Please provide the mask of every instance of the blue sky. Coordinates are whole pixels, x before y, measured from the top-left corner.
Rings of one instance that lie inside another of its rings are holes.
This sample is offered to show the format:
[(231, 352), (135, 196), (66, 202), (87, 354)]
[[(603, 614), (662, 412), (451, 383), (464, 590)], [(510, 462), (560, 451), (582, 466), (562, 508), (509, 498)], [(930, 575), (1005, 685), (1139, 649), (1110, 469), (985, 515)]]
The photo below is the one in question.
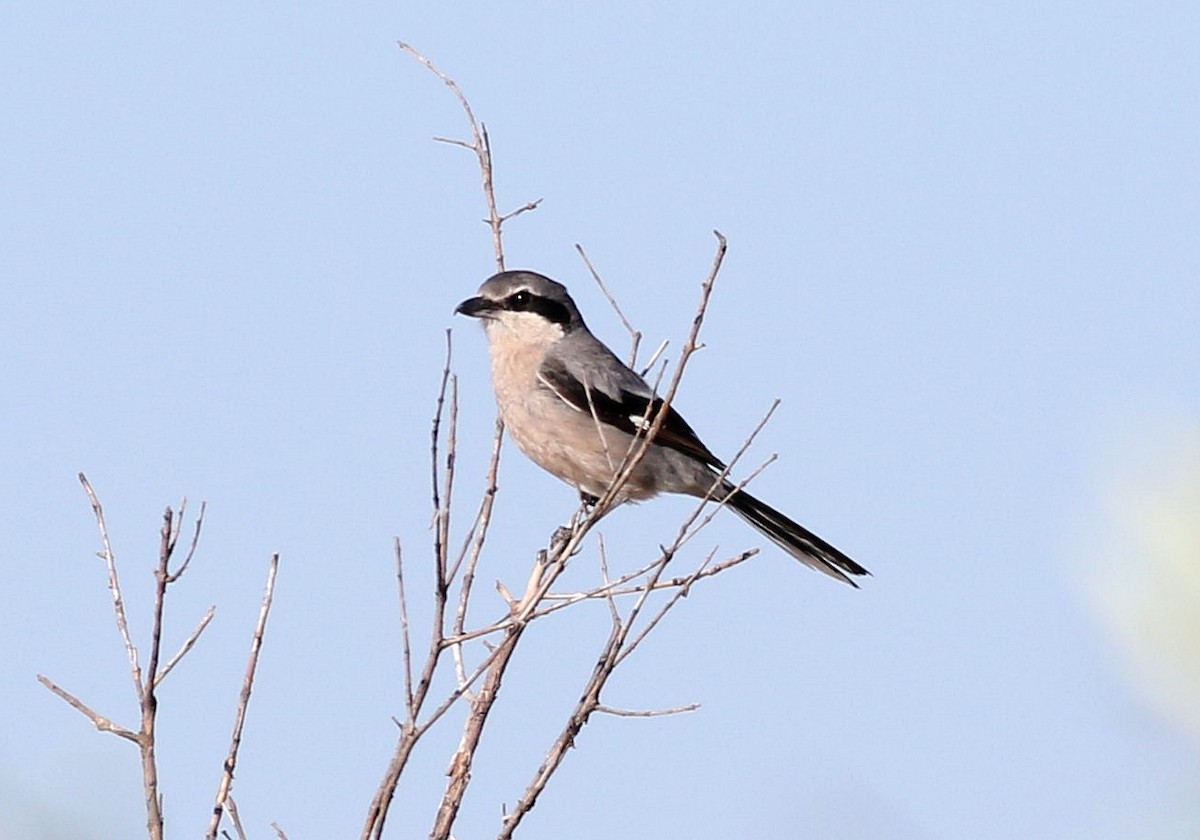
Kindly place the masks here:
[[(525, 828), (524, 837), (1159, 838), (1199, 830), (1198, 603), (1169, 575), (1198, 568), (1194, 498), (1200, 418), (1200, 14), (1192, 4), (745, 4), (708, 9), (689, 4), (293, 4), (259, 8), (171, 3), (112, 6), (49, 2), (10, 9), (0, 37), (0, 353), (6, 609), (0, 623), (7, 725), (0, 734), (0, 838), (131, 838), (143, 825), (135, 750), (92, 729), (34, 680), (44, 672), (121, 722), (136, 719), (88, 506), (74, 475), (84, 470), (105, 502), (131, 609), (144, 618), (161, 509), (183, 497), (210, 505), (200, 555), (171, 601), (169, 638), (179, 641), (209, 604), (219, 607), (215, 625), (163, 687), (160, 749), (169, 829), (180, 837), (206, 826), (270, 552), (284, 559), (234, 795), (254, 837), (276, 820), (294, 838), (355, 836), (388, 757), (401, 701), (391, 539), (399, 535), (415, 565), (429, 556), (428, 429), (449, 326), (460, 385), (462, 510), (480, 491), (494, 413), (481, 334), (452, 311), (493, 269), (471, 155), (429, 139), (466, 133), (456, 102), (395, 43), (410, 41), (459, 80), (493, 137), (500, 204), (545, 203), (507, 227), (509, 262), (565, 281), (597, 334), (623, 349), (626, 337), (572, 248), (581, 242), (650, 345), (681, 346), (720, 229), (731, 241), (703, 338), (676, 405), (717, 453), (732, 453), (776, 396), (783, 404), (750, 457), (781, 456), (755, 487), (875, 572), (858, 593), (799, 567), (775, 550), (697, 590), (609, 687), (612, 704), (643, 709), (701, 702), (691, 716), (592, 722)], [(566, 613), (526, 643), (484, 744), (458, 837), (487, 836), (540, 761), (608, 630), (600, 605)], [(574, 507), (574, 493), (506, 451), (495, 535), (481, 578), (520, 584), (534, 551)], [(603, 526), (611, 556), (632, 567), (670, 537), (687, 503), (666, 499), (616, 512)], [(394, 837), (427, 831), (454, 735), (448, 732), (423, 753), (394, 821)], [(735, 517), (721, 516), (693, 551), (736, 551), (762, 542)]]

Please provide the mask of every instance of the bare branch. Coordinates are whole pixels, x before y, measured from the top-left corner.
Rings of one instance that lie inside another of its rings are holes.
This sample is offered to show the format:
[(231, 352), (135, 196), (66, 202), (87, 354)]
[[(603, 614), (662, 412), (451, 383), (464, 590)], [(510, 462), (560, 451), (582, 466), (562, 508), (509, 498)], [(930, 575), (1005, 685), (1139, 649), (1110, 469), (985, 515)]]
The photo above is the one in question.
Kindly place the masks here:
[(81, 472), (78, 477), (90, 502), (102, 540), (103, 551), (100, 555), (105, 562), (108, 576), (108, 587), (112, 596), (114, 613), (118, 629), (125, 647), (139, 704), (145, 699), (138, 654), (130, 636), (127, 619), (113, 552), (101, 503), (85, 475)]
[(497, 836), (498, 840), (509, 840), (524, 816), (535, 806), (538, 797), (573, 745), (575, 738), (599, 703), (599, 694), (605, 679), (604, 672), (611, 670), (612, 651), (619, 648), (624, 626), (618, 622), (613, 628), (581, 697), (563, 729), (535, 774), (534, 778), (511, 812), (505, 815), (501, 831)]
[[(199, 513), (196, 520), (190, 545), (183, 562), (177, 570), (168, 576), (168, 583), (173, 583), (181, 577), (188, 567), (196, 551), (206, 510), (206, 502), (202, 501)], [(182, 521), (185, 500), (184, 504), (181, 504), (176, 528), (176, 538), (178, 534), (178, 523)], [(174, 539), (171, 545), (172, 553), (174, 548)]]
[(173, 555), (180, 533), (183, 516), (186, 510), (187, 500), (184, 496), (180, 503), (177, 517), (168, 505), (167, 511), (171, 514), (168, 524), (167, 531), (163, 536), (163, 542), (160, 552), (169, 555)]
[(701, 286), (701, 295), (688, 337), (682, 349), (680, 358), (666, 392), (645, 431), (636, 439), (640, 444), (627, 455), (625, 466), (615, 478), (605, 494), (596, 504), (590, 518), (592, 522), (596, 521), (617, 504), (621, 490), (659, 432), (666, 418), (690, 358), (698, 346), (698, 337), (715, 281), (727, 249), (727, 240), (719, 231), (713, 231), (719, 243), (710, 272)]
[(138, 734), (113, 722), (109, 719), (97, 713), (73, 695), (63, 689), (46, 676), (40, 674), (36, 677), (43, 685), (89, 719), (99, 731), (108, 732), (131, 741), (136, 744), (141, 744)]
[(203, 632), (215, 616), (216, 606), (210, 606), (196, 627), (184, 642), (180, 649), (165, 665), (155, 677), (154, 682), (154, 687), (158, 686), (178, 663), (194, 646)]
[[(229, 749), (225, 760), (207, 837), (211, 840), (215, 840), (222, 814), (231, 807), (230, 793), (241, 741), (243, 728), (272, 601), (280, 555), (275, 552), (270, 562), (264, 594), (252, 640), (251, 648), (241, 690)], [(231, 813), (240, 836), (244, 836), (236, 822), (236, 817)]]
[(462, 147), (474, 151), (476, 147), (473, 143), (456, 139), (437, 136), (433, 136), (434, 141)]
[[(171, 507), (164, 509), (163, 522), (160, 532), (160, 551), (155, 576), (155, 599), (153, 611), (153, 623), (151, 635), (151, 645), (147, 668), (147, 696), (152, 696), (153, 688), (158, 682), (158, 669), (160, 653), (166, 590), (172, 579), (169, 570), (169, 564), (178, 536), (182, 516), (176, 517)], [(186, 501), (181, 504), (181, 512)]]
[(615, 599), (611, 592), (611, 581), (608, 566), (606, 549), (602, 534), (598, 534), (597, 539), (599, 563), (601, 569), (603, 584), (601, 588), (605, 590), (604, 596), (609, 610), (611, 620), (614, 626), (619, 626), (621, 619)]
[[(489, 475), (488, 487), (461, 552), (451, 568), (447, 559), (447, 542), (449, 537), (448, 498), (444, 505), (439, 497), (437, 442), (446, 382), (450, 375), (448, 338), (447, 362), (435, 416), (432, 449), (432, 459), (435, 524), (436, 583), (433, 626), (427, 658), (415, 686), (406, 689), (408, 718), (401, 726), (401, 732), (392, 759), (372, 800), (361, 837), (365, 840), (381, 837), (387, 814), (401, 774), (416, 743), (432, 723), (471, 686), (474, 677), (460, 678), (460, 686), (423, 726), (417, 722), (427, 697), (445, 645), (445, 619), (450, 586), (459, 571), (463, 570), (455, 619), (456, 628), (464, 627), (476, 567), (489, 526), (495, 493), (503, 426), (498, 418)], [(399, 47), (436, 75), (453, 93), (463, 110), (471, 131), (472, 142), (438, 139), (473, 150), (477, 158), (497, 269), (505, 268), (502, 232), (504, 222), (538, 206), (542, 199), (529, 203), (506, 215), (499, 214), (495, 197), (490, 139), (485, 126), (476, 119), (469, 102), (457, 83), (412, 46), (400, 41)], [(451, 454), (447, 460), (447, 486), (452, 478), (453, 446), (451, 441)], [(473, 538), (474, 544), (468, 555), (467, 546)]]
[[(759, 553), (759, 549), (749, 549), (720, 563), (704, 568), (696, 575), (691, 574), (658, 580), (652, 583), (643, 583), (627, 586), (621, 585), (647, 574), (661, 561), (661, 557), (633, 572), (625, 574), (608, 585), (581, 592), (571, 593), (549, 593), (546, 600), (553, 599), (560, 601), (535, 613), (533, 617), (540, 617), (560, 610), (580, 601), (601, 598), (618, 598), (631, 595), (639, 595), (648, 588), (652, 591), (688, 586), (694, 581), (711, 577), (744, 562)], [(494, 627), (489, 629), (491, 633), (503, 628)]]
[(490, 647), (487, 655), (484, 659), (471, 673), (467, 675), (465, 680), (449, 693), (439, 706), (434, 709), (425, 720), (415, 727), (417, 734), (422, 735), (429, 729), (460, 699), (471, 689), (488, 670), (496, 660), (500, 647)]
[(515, 624), (495, 651), (494, 660), (487, 672), (487, 676), (473, 704), (464, 729), (462, 740), (447, 772), (450, 780), (430, 834), (431, 840), (445, 840), (449, 837), (466, 789), (471, 777), (471, 766), (485, 724), (500, 688), (501, 682), (509, 661), (524, 630), (524, 624)]
[(615, 312), (624, 327), (631, 337), (631, 348), (628, 363), (629, 368), (635, 368), (638, 349), (642, 338), (642, 333), (634, 328), (628, 320), (614, 297), (595, 268), (581, 245), (577, 242), (574, 247), (582, 258), (592, 277)]
[(644, 378), (648, 374), (650, 369), (654, 367), (663, 353), (669, 345), (669, 341), (664, 339), (651, 355), (647, 362), (645, 367), (640, 371), (640, 375)]
[(406, 708), (410, 716), (415, 714), (414, 703), (410, 628), (404, 579), (402, 547), (399, 538), (394, 538), (394, 545), (398, 590), (399, 609), (401, 624), (402, 646), (403, 672)]
[(247, 836), (241, 823), (236, 804), (232, 795), (227, 795), (225, 805), (226, 811), (237, 835), (238, 840), (247, 840)]
[(475, 519), (464, 540), (463, 546), (454, 565), (456, 571), (466, 563), (460, 586), (460, 596), (452, 636), (457, 637), (463, 635), (468, 606), (475, 578), (475, 573), (490, 524), (498, 485), (498, 471), (504, 430), (502, 422), (497, 418), (487, 476), (487, 484)]
[(544, 200), (541, 198), (528, 202), (515, 210), (501, 216), (499, 220), (502, 223), (518, 216), (526, 212), (536, 210)]
[(691, 703), (683, 705), (659, 710), (628, 710), (615, 708), (601, 704), (596, 706), (594, 711), (620, 717), (656, 717), (673, 715), (695, 711), (700, 708), (700, 703)]
[(502, 236), (502, 226), (505, 221), (537, 206), (542, 199), (529, 203), (519, 210), (504, 216), (498, 212), (494, 189), (491, 144), (486, 127), (477, 120), (467, 98), (455, 80), (438, 68), (431, 60), (407, 43), (398, 42), (399, 48), (416, 59), (439, 78), (454, 94), (465, 114), (471, 131), (473, 142), (469, 143), (439, 138), (443, 141), (462, 146), (475, 152), (479, 166), (485, 200), (488, 211), (487, 223), (491, 231), (497, 270), (504, 271), (505, 263)]
[[(431, 488), (433, 510), (435, 582), (434, 589), (434, 607), (428, 652), (416, 684), (412, 685), (411, 666), (406, 665), (406, 720), (400, 724), (401, 730), (393, 755), (369, 806), (360, 838), (366, 840), (381, 838), (388, 812), (401, 776), (414, 748), (425, 730), (417, 725), (417, 719), (427, 697), (440, 661), (445, 635), (445, 619), (451, 578), (454, 573), (448, 566), (449, 500), (443, 493), (439, 467), (439, 445), (447, 395), (452, 379), (450, 367), (452, 348), (450, 334), (446, 333), (446, 356), (435, 405), (430, 438)], [(451, 487), (455, 458), (453, 435), (446, 459), (446, 488)], [(452, 409), (450, 419), (452, 426), (456, 418), (456, 404)]]
[[(623, 660), (633, 653), (666, 615), (681, 599), (689, 594), (690, 587), (698, 578), (700, 572), (711, 563), (713, 555), (711, 552), (700, 567), (681, 585), (676, 588), (671, 596), (633, 639), (624, 645), (622, 649), (614, 653), (613, 669), (620, 664)], [(637, 615), (645, 601), (644, 595), (631, 612), (626, 628), (631, 629)], [(675, 549), (664, 552), (664, 569), (665, 561), (669, 560)], [(645, 595), (649, 595), (649, 588)]]
[(472, 128), (477, 142), (481, 139), (474, 130), (478, 125), (470, 105), (467, 99), (455, 81), (443, 72), (429, 59), (414, 48), (403, 42), (398, 42), (399, 48), (412, 56), (425, 66), (447, 85), (455, 95), (466, 114), (468, 121)]
[(446, 354), (436, 402), (430, 437), (431, 463), (431, 485), (434, 514), (434, 550), (437, 576), (435, 583), (438, 598), (444, 601), (449, 583), (449, 572), (447, 568), (445, 538), (448, 532), (448, 520), (449, 515), (448, 500), (443, 499), (441, 482), (439, 475), (439, 444), (447, 390), (451, 378), (452, 334), (448, 328), (445, 333), (446, 339)]

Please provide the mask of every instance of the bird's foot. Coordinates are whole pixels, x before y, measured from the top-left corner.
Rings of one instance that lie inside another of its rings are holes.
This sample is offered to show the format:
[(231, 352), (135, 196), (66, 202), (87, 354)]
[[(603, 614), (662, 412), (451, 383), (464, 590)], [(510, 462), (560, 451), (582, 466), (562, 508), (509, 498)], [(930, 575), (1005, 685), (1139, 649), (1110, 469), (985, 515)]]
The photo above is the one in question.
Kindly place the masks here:
[(571, 539), (575, 533), (573, 528), (564, 526), (560, 526), (555, 530), (550, 542), (550, 556), (558, 556)]

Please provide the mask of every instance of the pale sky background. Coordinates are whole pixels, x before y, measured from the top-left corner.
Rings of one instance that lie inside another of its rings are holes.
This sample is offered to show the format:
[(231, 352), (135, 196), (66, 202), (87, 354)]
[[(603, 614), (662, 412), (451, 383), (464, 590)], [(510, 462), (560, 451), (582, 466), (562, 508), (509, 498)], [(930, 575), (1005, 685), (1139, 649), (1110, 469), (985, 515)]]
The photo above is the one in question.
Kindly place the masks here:
[[(1124, 515), (1159, 503), (1186, 535), (1199, 515), (1172, 488), (1194, 486), (1200, 399), (1200, 9), (1195, 3), (647, 4), (73, 4), (7, 4), (0, 39), (0, 303), (4, 726), (0, 728), (0, 839), (144, 837), (137, 751), (91, 726), (34, 681), (41, 671), (127, 726), (137, 719), (88, 505), (74, 475), (86, 471), (106, 505), (138, 639), (144, 644), (160, 512), (183, 496), (210, 504), (200, 554), (168, 605), (171, 650), (211, 603), (216, 623), (161, 690), (160, 761), (170, 836), (197, 837), (206, 828), (270, 552), (284, 557), (234, 792), (252, 837), (356, 837), (392, 747), (401, 694), (391, 537), (403, 539), (415, 572), (429, 557), (428, 431), (447, 327), (453, 327), (461, 396), (460, 501), (475, 507), (494, 416), (481, 334), (452, 311), (493, 269), (473, 157), (429, 138), (466, 132), (449, 91), (394, 44), (409, 40), (458, 79), (492, 134), (501, 204), (545, 203), (508, 227), (509, 266), (535, 268), (569, 284), (595, 332), (624, 351), (627, 339), (571, 247), (582, 242), (650, 346), (683, 341), (719, 228), (731, 240), (704, 339), (676, 405), (717, 453), (731, 453), (776, 396), (783, 404), (750, 459), (781, 455), (756, 489), (874, 571), (858, 593), (800, 567), (769, 546), (751, 563), (698, 589), (610, 686), (606, 701), (635, 709), (702, 703), (687, 717), (593, 720), (519, 836), (530, 838), (1175, 838), (1200, 835), (1200, 731), (1187, 719), (1200, 612), (1171, 602), (1182, 586), (1161, 586), (1122, 636), (1123, 600), (1156, 574), (1155, 536)], [(525, 641), (484, 742), (457, 837), (491, 837), (560, 726), (607, 632), (604, 606), (564, 613)], [(491, 581), (522, 582), (534, 551), (575, 507), (575, 494), (507, 451), (493, 547), (481, 570), (480, 617), (500, 609)], [(615, 512), (603, 527), (615, 565), (635, 565), (671, 536), (686, 502), (667, 500)], [(391, 818), (394, 838), (425, 836), (455, 733), (424, 749)], [(724, 515), (685, 558), (763, 544), (739, 519)], [(1179, 619), (1157, 648), (1130, 642), (1144, 623), (1169, 612)], [(1138, 656), (1183, 679), (1183, 696), (1167, 704)]]

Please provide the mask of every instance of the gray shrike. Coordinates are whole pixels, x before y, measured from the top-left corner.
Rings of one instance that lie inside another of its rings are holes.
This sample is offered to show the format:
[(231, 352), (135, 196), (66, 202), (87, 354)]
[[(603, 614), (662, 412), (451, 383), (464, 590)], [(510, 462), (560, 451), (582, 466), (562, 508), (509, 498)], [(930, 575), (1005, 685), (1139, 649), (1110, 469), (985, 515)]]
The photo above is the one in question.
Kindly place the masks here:
[[(594, 500), (604, 495), (638, 438), (657, 414), (662, 402), (647, 383), (589, 331), (565, 286), (532, 271), (505, 271), (483, 282), (478, 295), (460, 303), (455, 312), (481, 319), (489, 344), (494, 391), (504, 425), (523, 452), (535, 463)], [(664, 491), (722, 502), (799, 561), (838, 580), (857, 586), (848, 575), (866, 575), (868, 571), (836, 548), (719, 475), (726, 468), (672, 407), (668, 407), (663, 423), (616, 499), (618, 503), (648, 499)]]

